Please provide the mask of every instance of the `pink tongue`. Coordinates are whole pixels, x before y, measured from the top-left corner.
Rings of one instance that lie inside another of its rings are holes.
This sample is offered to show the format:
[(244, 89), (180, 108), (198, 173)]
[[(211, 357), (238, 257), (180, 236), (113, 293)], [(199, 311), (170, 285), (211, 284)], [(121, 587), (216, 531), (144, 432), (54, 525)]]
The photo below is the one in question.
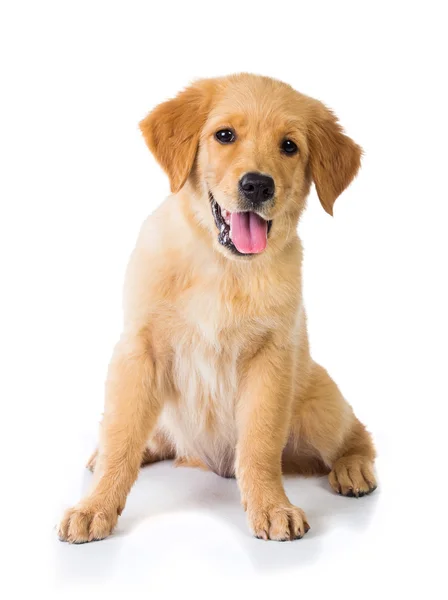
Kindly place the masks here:
[(255, 213), (250, 212), (231, 213), (230, 221), (231, 227), (231, 238), (238, 251), (244, 254), (251, 254), (260, 253), (266, 248), (267, 240), (267, 222)]

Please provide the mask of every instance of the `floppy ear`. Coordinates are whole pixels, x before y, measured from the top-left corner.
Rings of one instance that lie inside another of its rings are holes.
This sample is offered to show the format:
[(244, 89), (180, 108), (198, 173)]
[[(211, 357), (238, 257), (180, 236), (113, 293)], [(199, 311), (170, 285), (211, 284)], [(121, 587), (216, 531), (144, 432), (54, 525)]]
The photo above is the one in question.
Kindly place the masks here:
[(212, 86), (210, 80), (206, 82), (198, 82), (180, 93), (176, 98), (165, 102), (156, 107), (139, 125), (147, 145), (170, 179), (171, 192), (175, 193), (179, 191), (185, 183), (193, 166), (199, 142), (200, 132), (206, 120), (210, 105)]
[(314, 181), (319, 199), (326, 212), (333, 216), (333, 205), (337, 198), (348, 186), (357, 174), (360, 164), (362, 150), (352, 139), (345, 135), (335, 115), (328, 109), (321, 104), (313, 118), (309, 133), (310, 155), (310, 164), (311, 174)]

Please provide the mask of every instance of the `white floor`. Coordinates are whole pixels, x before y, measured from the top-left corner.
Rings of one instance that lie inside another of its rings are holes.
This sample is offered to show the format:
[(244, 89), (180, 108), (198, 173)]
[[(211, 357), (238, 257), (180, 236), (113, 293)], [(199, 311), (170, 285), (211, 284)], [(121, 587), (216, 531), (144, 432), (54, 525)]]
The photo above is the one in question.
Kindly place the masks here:
[[(332, 492), (325, 478), (286, 477), (285, 484), (290, 500), (306, 510), (312, 530), (301, 540), (287, 543), (266, 542), (252, 538), (247, 527), (235, 481), (220, 478), (214, 474), (188, 468), (174, 468), (171, 462), (161, 463), (144, 468), (129, 497), (126, 508), (112, 537), (104, 541), (76, 546), (57, 541), (55, 532), (51, 531), (54, 562), (52, 567), (59, 596), (91, 592), (96, 598), (101, 591), (109, 596), (134, 586), (145, 595), (153, 593), (156, 598), (193, 594), (196, 599), (212, 594), (216, 597), (265, 596), (275, 592), (312, 595), (328, 593), (334, 598), (387, 596), (433, 589), (435, 598), (445, 597), (437, 580), (443, 555), (427, 538), (435, 533), (430, 524), (430, 517), (415, 511), (420, 494), (407, 477), (407, 470), (396, 473), (396, 457), (391, 454), (387, 438), (377, 439), (380, 455), (378, 462), (380, 486), (373, 495), (359, 499), (342, 498)], [(59, 483), (64, 491), (60, 509), (75, 502), (89, 485), (91, 474), (80, 466), (72, 472), (65, 472)], [(91, 449), (90, 440), (84, 443), (86, 457)]]

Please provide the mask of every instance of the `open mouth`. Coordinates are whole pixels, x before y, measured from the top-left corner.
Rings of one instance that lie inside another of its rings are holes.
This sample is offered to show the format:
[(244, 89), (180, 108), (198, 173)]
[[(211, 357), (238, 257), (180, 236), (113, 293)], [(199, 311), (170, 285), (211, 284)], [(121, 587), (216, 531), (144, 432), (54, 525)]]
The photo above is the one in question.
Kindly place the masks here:
[(232, 213), (220, 207), (210, 192), (209, 193), (212, 211), (216, 225), (219, 231), (218, 238), (219, 243), (233, 252), (238, 255), (253, 255), (262, 253), (265, 249), (267, 244), (267, 238), (272, 225), (272, 221), (266, 220), (254, 212), (248, 211)]

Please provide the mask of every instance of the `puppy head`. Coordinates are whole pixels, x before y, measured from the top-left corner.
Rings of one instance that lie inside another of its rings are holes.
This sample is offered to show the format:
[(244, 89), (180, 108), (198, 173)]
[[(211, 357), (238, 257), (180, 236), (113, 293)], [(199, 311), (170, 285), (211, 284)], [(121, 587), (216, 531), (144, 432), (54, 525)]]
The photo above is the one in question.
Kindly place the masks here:
[(175, 194), (187, 183), (193, 213), (197, 224), (207, 229), (216, 249), (230, 258), (247, 259), (257, 255), (279, 252), (295, 234), (298, 219), (303, 209), (312, 179), (323, 208), (332, 215), (334, 202), (355, 176), (360, 164), (361, 148), (344, 134), (335, 116), (321, 103), (297, 92), (284, 83), (264, 77), (244, 74), (199, 81), (174, 98), (160, 105), (139, 124), (150, 149), (170, 178), (171, 189)]

